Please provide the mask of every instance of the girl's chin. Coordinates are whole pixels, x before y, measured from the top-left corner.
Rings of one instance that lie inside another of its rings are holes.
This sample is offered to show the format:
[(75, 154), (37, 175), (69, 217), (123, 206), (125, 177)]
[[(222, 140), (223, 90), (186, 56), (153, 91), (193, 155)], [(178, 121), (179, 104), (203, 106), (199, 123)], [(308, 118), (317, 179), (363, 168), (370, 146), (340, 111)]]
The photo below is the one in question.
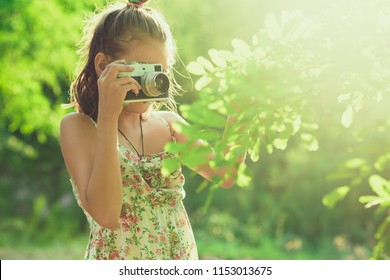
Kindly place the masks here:
[(124, 105), (124, 110), (130, 112), (137, 113), (141, 114), (147, 112), (151, 106), (152, 104), (152, 102), (135, 102), (133, 103), (129, 103)]

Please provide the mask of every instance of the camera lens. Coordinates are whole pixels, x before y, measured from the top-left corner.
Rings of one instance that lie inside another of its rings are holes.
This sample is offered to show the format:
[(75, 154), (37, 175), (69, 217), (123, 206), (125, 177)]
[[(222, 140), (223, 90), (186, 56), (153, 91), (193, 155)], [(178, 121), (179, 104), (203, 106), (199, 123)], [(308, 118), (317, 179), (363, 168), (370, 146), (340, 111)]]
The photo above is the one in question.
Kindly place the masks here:
[(141, 86), (146, 96), (153, 97), (159, 96), (160, 95), (165, 94), (168, 92), (170, 84), (168, 76), (161, 72), (155, 72), (146, 74), (142, 77)]

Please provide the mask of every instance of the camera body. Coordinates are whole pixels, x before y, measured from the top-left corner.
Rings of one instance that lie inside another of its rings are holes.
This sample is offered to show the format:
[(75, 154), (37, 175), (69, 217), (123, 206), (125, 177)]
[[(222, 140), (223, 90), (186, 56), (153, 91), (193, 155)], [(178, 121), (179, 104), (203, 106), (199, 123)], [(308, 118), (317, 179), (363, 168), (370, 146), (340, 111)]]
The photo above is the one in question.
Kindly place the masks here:
[(131, 77), (137, 81), (141, 85), (141, 89), (137, 95), (132, 91), (127, 92), (124, 102), (125, 104), (133, 102), (140, 102), (167, 101), (169, 98), (169, 92), (170, 82), (168, 77), (162, 70), (162, 64), (144, 64), (133, 62), (127, 64), (134, 67), (134, 71), (130, 72), (120, 72), (117, 77), (122, 77), (127, 76)]

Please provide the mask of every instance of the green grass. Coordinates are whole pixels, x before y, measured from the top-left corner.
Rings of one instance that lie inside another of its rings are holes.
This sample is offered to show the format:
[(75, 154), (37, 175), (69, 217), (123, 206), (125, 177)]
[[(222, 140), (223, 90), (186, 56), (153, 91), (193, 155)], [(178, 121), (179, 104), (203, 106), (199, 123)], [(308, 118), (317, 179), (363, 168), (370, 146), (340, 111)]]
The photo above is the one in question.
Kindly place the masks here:
[(29, 243), (24, 244), (20, 244), (13, 246), (4, 246), (0, 247), (0, 259), (5, 260), (78, 260), (83, 259), (86, 246), (87, 246), (87, 238), (83, 237), (78, 237), (73, 240), (66, 241), (60, 242), (49, 242), (44, 245), (36, 245)]
[[(208, 259), (212, 260), (223, 259), (230, 259), (234, 260), (249, 259), (290, 260), (305, 260), (328, 259), (340, 260), (341, 259), (368, 259), (370, 256), (370, 251), (366, 248), (356, 246), (342, 250), (336, 248), (330, 243), (324, 242), (319, 246), (315, 248), (304, 246), (298, 249), (287, 250), (276, 241), (270, 239), (258, 246), (251, 246), (247, 244), (242, 244), (238, 242), (230, 242), (218, 240), (213, 240), (212, 238), (204, 239), (200, 238), (197, 242), (198, 250), (200, 259)], [(0, 247), (0, 259), (5, 260), (79, 260), (83, 259), (85, 250), (87, 243), (87, 238), (84, 236), (80, 236), (68, 241), (47, 242), (44, 246), (31, 243), (23, 243), (12, 246), (4, 246)]]
[(346, 248), (342, 250), (336, 248), (331, 242), (329, 243), (324, 242), (320, 246), (314, 247), (302, 246), (302, 248), (292, 249), (287, 249), (280, 245), (277, 241), (269, 239), (269, 240), (258, 246), (251, 246), (234, 242), (226, 242), (215, 240), (210, 240), (207, 242), (198, 241), (197, 243), (199, 252), (202, 259), (229, 259), (233, 260), (242, 259), (253, 259), (258, 260), (262, 259), (273, 260), (332, 260), (355, 259), (369, 259), (371, 253), (369, 249), (361, 246), (357, 246), (350, 248)]

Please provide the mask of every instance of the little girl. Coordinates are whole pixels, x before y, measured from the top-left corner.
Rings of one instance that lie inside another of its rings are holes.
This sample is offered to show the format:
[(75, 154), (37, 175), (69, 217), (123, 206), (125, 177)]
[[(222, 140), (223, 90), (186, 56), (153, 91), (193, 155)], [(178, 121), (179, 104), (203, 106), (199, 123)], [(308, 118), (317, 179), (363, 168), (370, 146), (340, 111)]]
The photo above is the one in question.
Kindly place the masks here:
[[(170, 29), (161, 15), (154, 10), (143, 5), (148, 1), (129, 0), (127, 4), (110, 5), (90, 20), (84, 31), (82, 51), (85, 61), (82, 69), (71, 86), (71, 100), (77, 112), (66, 115), (61, 123), (61, 149), (68, 170), (76, 199), (86, 216), (90, 226), (90, 236), (85, 259), (198, 259), (198, 254), (191, 226), (182, 202), (185, 195), (183, 188), (184, 178), (180, 168), (165, 178), (161, 173), (162, 160), (175, 156), (163, 150), (168, 141), (186, 142), (186, 136), (173, 129), (172, 122), (187, 124), (179, 115), (172, 111), (158, 111), (156, 102), (139, 102), (123, 103), (127, 93), (138, 95), (142, 89), (139, 83), (130, 75), (117, 75), (121, 72), (133, 72), (135, 67), (127, 62), (136, 62), (146, 64), (161, 64), (173, 84), (172, 69), (175, 56), (175, 46)], [(213, 170), (207, 166), (196, 167), (197, 172), (209, 180), (216, 174), (223, 174), (224, 170)], [(229, 179), (223, 183), (223, 187), (229, 187), (235, 182)]]

